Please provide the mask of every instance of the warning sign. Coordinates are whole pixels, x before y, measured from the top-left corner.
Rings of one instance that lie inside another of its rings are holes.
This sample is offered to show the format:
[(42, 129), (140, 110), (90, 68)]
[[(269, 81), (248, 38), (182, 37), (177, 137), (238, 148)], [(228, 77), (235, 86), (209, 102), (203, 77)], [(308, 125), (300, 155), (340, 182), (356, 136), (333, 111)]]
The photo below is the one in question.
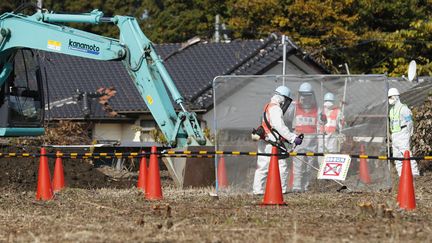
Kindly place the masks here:
[(326, 179), (341, 180), (345, 180), (349, 167), (351, 159), (349, 155), (341, 154), (327, 154), (324, 156), (324, 160), (322, 164), (320, 164), (320, 168), (318, 174), (318, 179)]

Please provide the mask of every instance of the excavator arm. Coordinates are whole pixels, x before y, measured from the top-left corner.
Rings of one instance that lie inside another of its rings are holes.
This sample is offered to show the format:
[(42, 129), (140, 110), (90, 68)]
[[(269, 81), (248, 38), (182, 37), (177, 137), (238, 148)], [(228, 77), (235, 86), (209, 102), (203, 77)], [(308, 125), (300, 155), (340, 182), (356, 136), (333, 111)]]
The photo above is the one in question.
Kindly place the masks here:
[[(19, 49), (28, 48), (99, 60), (118, 60), (122, 62), (130, 75), (141, 96), (167, 140), (171, 147), (184, 147), (190, 145), (206, 145), (206, 139), (201, 129), (195, 113), (187, 111), (184, 104), (184, 100), (155, 50), (151, 42), (141, 30), (135, 18), (127, 16), (104, 17), (102, 12), (95, 10), (90, 13), (84, 14), (58, 14), (41, 11), (30, 16), (7, 13), (0, 16), (0, 87), (4, 84), (13, 71), (13, 56)], [(114, 39), (94, 34), (65, 26), (60, 23), (87, 23), (91, 24), (110, 23), (115, 24), (120, 30), (120, 39)], [(171, 99), (177, 104), (180, 111), (176, 112)]]

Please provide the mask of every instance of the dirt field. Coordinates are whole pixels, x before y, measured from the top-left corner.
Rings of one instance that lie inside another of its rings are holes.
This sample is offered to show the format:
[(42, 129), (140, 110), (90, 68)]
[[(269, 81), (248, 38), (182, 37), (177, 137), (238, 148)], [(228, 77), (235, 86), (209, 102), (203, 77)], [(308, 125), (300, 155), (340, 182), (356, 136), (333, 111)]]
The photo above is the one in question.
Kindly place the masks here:
[(432, 174), (428, 173), (416, 180), (417, 210), (408, 212), (398, 210), (395, 203), (395, 192), (365, 193), (320, 193), (288, 194), (284, 196), (287, 207), (265, 207), (257, 206), (263, 198), (250, 195), (221, 195), (217, 198), (208, 196), (211, 188), (182, 190), (174, 188), (171, 181), (166, 175), (166, 171), (162, 171), (164, 201), (148, 201), (144, 199), (143, 193), (134, 188), (136, 177), (129, 177), (125, 179), (108, 177), (90, 165), (76, 160), (64, 162), (68, 188), (56, 195), (54, 200), (46, 202), (35, 200), (37, 162), (29, 159), (0, 159), (0, 242), (177, 242), (282, 242), (432, 242)]

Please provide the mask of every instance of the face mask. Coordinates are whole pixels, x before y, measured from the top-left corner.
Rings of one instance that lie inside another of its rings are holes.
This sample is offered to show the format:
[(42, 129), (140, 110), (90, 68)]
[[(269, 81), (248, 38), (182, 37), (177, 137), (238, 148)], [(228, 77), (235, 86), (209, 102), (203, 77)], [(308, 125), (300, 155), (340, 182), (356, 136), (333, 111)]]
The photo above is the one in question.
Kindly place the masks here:
[(325, 108), (329, 108), (333, 106), (333, 102), (329, 101), (325, 101), (323, 105)]
[(292, 101), (292, 99), (288, 97), (285, 97), (284, 101), (281, 108), (283, 112), (283, 114), (285, 113)]
[(308, 109), (312, 108), (313, 104), (313, 96), (311, 95), (301, 95), (299, 101), (302, 108), (307, 109)]
[(387, 100), (389, 101), (389, 105), (394, 105), (396, 102), (396, 98), (395, 97), (391, 97)]

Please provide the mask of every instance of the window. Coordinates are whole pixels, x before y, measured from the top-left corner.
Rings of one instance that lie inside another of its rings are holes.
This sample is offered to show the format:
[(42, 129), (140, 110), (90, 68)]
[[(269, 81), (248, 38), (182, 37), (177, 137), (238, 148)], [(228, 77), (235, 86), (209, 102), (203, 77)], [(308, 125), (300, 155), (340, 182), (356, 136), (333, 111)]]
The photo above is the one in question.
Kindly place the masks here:
[(140, 120), (141, 131), (150, 131), (156, 128), (156, 125), (155, 121), (151, 120)]
[(39, 125), (43, 119), (43, 111), (42, 107), (43, 103), (43, 92), (41, 84), (41, 77), (37, 60), (32, 51), (27, 49), (23, 49), (18, 51), (15, 56), (14, 62), (13, 79), (9, 79), (7, 91), (8, 95), (9, 111), (9, 124), (14, 127), (27, 126), (33, 123)]

